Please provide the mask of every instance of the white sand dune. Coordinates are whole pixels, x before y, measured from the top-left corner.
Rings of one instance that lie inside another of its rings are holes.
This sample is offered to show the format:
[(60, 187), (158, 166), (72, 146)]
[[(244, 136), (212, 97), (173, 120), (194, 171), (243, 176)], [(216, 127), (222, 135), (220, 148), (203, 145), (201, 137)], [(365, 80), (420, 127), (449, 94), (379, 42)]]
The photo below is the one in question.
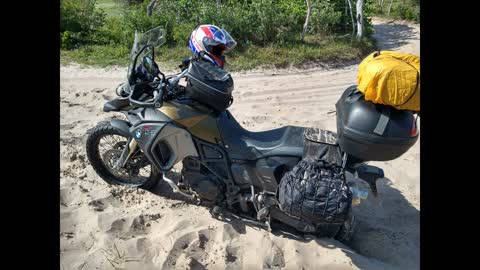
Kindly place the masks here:
[[(109, 186), (98, 177), (86, 160), (85, 147), (85, 131), (112, 115), (102, 112), (103, 102), (115, 96), (114, 87), (123, 80), (126, 72), (126, 68), (82, 68), (71, 64), (61, 68), (61, 124), (60, 219), (61, 263), (62, 269), (336, 269), (419, 269), (419, 217), (420, 213), (419, 186), (420, 141), (401, 157), (393, 161), (371, 163), (384, 169), (386, 178), (379, 181), (379, 198), (372, 197), (354, 210), (358, 221), (357, 231), (350, 247), (332, 239), (309, 237), (301, 239), (276, 232), (270, 233), (235, 220), (221, 221), (212, 218), (205, 207), (187, 203), (184, 199), (172, 193), (166, 184), (161, 183), (151, 192), (137, 189)], [(347, 67), (328, 70), (319, 68), (308, 70), (261, 70), (233, 75), (235, 80), (234, 102), (230, 111), (245, 128), (257, 131), (275, 128), (285, 125), (311, 126), (335, 131), (335, 103), (346, 87), (356, 83), (357, 64)], [(419, 54), (419, 26), (374, 19), (380, 48)]]

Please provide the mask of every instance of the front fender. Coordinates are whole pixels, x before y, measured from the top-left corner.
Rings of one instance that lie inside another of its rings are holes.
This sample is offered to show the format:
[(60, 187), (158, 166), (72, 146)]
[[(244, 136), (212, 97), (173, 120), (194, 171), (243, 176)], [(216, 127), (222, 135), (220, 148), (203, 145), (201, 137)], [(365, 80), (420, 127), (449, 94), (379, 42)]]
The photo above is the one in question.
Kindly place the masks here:
[(116, 119), (112, 119), (110, 122), (111, 126), (115, 128), (116, 130), (120, 132), (120, 134), (128, 138), (131, 136), (129, 130), (131, 126), (132, 125), (128, 122), (124, 120)]

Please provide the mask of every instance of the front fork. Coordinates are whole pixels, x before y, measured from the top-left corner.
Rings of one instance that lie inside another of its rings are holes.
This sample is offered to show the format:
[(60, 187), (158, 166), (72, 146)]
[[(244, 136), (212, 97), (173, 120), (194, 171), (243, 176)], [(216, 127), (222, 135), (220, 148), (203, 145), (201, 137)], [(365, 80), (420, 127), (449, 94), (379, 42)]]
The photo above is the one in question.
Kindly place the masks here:
[(123, 150), (121, 155), (115, 166), (115, 169), (118, 170), (124, 167), (128, 160), (137, 149), (137, 142), (131, 137), (130, 137), (124, 149)]

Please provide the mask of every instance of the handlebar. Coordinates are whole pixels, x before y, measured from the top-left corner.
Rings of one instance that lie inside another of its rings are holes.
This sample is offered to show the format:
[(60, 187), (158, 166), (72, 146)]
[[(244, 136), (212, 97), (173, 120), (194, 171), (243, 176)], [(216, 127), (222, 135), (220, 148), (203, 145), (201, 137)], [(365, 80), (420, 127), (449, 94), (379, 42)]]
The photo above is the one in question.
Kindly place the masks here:
[(164, 84), (161, 82), (154, 88), (153, 93), (153, 100), (151, 101), (142, 101), (138, 100), (136, 96), (145, 94), (149, 95), (143, 91), (140, 93), (136, 91), (140, 91), (134, 88), (137, 88), (135, 87), (133, 88), (130, 93), (129, 98), (131, 105), (138, 107), (154, 107), (158, 108), (162, 106), (164, 93), (162, 87)]
[(180, 80), (181, 79), (186, 76), (187, 72), (188, 74), (188, 69), (183, 70), (180, 74), (179, 74), (173, 78), (169, 78), (168, 81), (171, 87), (176, 87), (178, 83)]
[[(131, 105), (138, 107), (154, 107), (159, 108), (163, 105), (163, 101), (165, 97), (170, 96), (170, 92), (171, 93), (175, 94), (174, 90), (177, 86), (179, 81), (187, 75), (189, 69), (184, 69), (180, 74), (165, 78), (163, 74), (163, 78), (153, 83), (158, 85), (152, 87), (152, 83), (141, 83), (134, 86), (130, 92), (129, 99)], [(139, 99), (145, 94), (150, 95), (144, 91), (145, 87), (149, 87), (153, 88), (152, 95), (153, 93), (153, 101), (140, 101)]]

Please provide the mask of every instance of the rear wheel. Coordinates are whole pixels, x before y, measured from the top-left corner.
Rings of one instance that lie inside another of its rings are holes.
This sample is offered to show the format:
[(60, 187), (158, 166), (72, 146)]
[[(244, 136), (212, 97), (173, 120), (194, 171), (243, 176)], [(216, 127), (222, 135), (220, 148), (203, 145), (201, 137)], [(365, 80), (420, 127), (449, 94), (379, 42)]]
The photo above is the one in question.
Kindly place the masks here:
[(124, 168), (116, 169), (115, 165), (119, 158), (129, 139), (123, 135), (111, 125), (109, 121), (101, 122), (91, 130), (87, 138), (86, 149), (88, 159), (93, 168), (100, 177), (109, 184), (141, 187), (148, 190), (154, 188), (157, 184), (161, 177), (161, 173), (151, 164), (140, 149), (137, 149), (128, 160)]

